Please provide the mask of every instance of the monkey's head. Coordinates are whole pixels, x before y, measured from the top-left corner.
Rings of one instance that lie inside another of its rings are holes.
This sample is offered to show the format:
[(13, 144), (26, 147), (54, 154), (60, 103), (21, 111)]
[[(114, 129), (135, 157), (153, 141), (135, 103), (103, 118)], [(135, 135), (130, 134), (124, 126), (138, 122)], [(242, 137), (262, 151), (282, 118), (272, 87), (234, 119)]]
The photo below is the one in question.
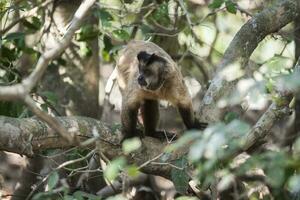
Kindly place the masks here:
[(150, 54), (144, 51), (142, 51), (138, 53), (137, 58), (139, 62), (138, 66), (139, 70), (139, 75), (138, 73), (137, 81), (141, 88), (146, 90), (150, 90), (154, 91), (160, 88), (163, 84), (165, 80), (165, 74), (167, 66), (167, 61), (163, 58), (155, 54)]

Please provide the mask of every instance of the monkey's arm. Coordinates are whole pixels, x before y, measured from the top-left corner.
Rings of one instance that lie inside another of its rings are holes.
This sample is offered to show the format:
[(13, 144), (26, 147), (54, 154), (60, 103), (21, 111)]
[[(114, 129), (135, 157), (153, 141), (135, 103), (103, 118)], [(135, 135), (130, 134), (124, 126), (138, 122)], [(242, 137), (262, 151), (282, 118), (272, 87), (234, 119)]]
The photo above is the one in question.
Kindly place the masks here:
[(179, 87), (180, 89), (180, 93), (176, 95), (178, 96), (177, 100), (176, 105), (183, 121), (187, 129), (198, 129), (202, 130), (206, 128), (207, 127), (207, 123), (203, 123), (198, 121), (194, 115), (194, 112), (192, 103), (192, 99), (185, 84), (183, 84)]
[(189, 104), (178, 104), (177, 108), (185, 125), (188, 129), (198, 129), (202, 130), (206, 128), (207, 127), (207, 123), (204, 123), (200, 122), (195, 118), (193, 109), (191, 101)]

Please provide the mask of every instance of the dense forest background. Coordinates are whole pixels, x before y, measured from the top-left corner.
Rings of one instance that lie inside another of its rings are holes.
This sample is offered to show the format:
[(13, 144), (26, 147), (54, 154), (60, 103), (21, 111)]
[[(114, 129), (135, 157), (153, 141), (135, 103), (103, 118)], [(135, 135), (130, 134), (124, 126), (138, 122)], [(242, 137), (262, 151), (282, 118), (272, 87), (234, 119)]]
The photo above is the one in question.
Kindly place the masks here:
[[(107, 199), (111, 200), (134, 199), (190, 200), (199, 199), (251, 199), (300, 199), (300, 139), (298, 139), (300, 127), (300, 59), (300, 0), (93, 0), (0, 0), (0, 199), (79, 199)], [(121, 95), (115, 80), (114, 66), (118, 53), (131, 40), (152, 41), (164, 49), (176, 62), (181, 70), (191, 94), (197, 118), (209, 124), (205, 130), (186, 131), (176, 110), (166, 102), (161, 102), (160, 130), (176, 134), (176, 138), (159, 140), (151, 137), (127, 139), (121, 144), (120, 121)]]

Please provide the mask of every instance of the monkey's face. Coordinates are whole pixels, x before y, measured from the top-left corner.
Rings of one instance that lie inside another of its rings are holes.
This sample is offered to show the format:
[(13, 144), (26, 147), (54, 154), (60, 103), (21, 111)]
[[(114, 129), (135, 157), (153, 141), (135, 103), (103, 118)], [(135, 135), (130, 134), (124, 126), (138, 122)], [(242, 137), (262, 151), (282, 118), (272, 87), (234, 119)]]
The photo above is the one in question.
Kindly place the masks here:
[(137, 77), (137, 81), (140, 87), (145, 90), (150, 90), (154, 91), (160, 88), (163, 84), (165, 79), (164, 78), (164, 70), (166, 66), (166, 60), (161, 57), (154, 54), (149, 54), (145, 51), (141, 51), (137, 56), (139, 63), (138, 68), (139, 66), (139, 72)]

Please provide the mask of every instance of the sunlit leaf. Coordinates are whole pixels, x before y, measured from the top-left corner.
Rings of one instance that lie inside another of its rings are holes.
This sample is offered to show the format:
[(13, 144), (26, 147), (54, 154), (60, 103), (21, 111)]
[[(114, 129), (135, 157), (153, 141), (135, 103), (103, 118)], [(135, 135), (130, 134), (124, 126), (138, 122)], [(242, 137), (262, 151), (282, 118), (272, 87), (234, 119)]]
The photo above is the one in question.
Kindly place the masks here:
[(129, 177), (135, 177), (139, 175), (140, 174), (139, 169), (136, 165), (131, 165), (126, 167), (126, 171)]
[(293, 193), (299, 193), (300, 191), (300, 176), (298, 173), (297, 175), (293, 175), (288, 181), (288, 186), (289, 190)]
[(80, 31), (77, 35), (76, 40), (79, 41), (87, 41), (95, 39), (99, 34), (99, 30), (94, 26), (90, 25), (86, 25), (82, 27), (81, 27)]
[(125, 154), (128, 154), (140, 148), (142, 143), (141, 144), (141, 140), (139, 138), (135, 137), (133, 138), (132, 138), (125, 140), (122, 144), (122, 149)]
[(112, 33), (115, 38), (122, 41), (126, 41), (130, 39), (130, 34), (129, 36), (128, 32), (123, 29), (118, 29), (120, 30), (114, 30)]
[(116, 159), (111, 162), (104, 171), (104, 175), (109, 181), (113, 181), (118, 175), (121, 170), (125, 165), (126, 164), (126, 160), (122, 157), (120, 157)]

